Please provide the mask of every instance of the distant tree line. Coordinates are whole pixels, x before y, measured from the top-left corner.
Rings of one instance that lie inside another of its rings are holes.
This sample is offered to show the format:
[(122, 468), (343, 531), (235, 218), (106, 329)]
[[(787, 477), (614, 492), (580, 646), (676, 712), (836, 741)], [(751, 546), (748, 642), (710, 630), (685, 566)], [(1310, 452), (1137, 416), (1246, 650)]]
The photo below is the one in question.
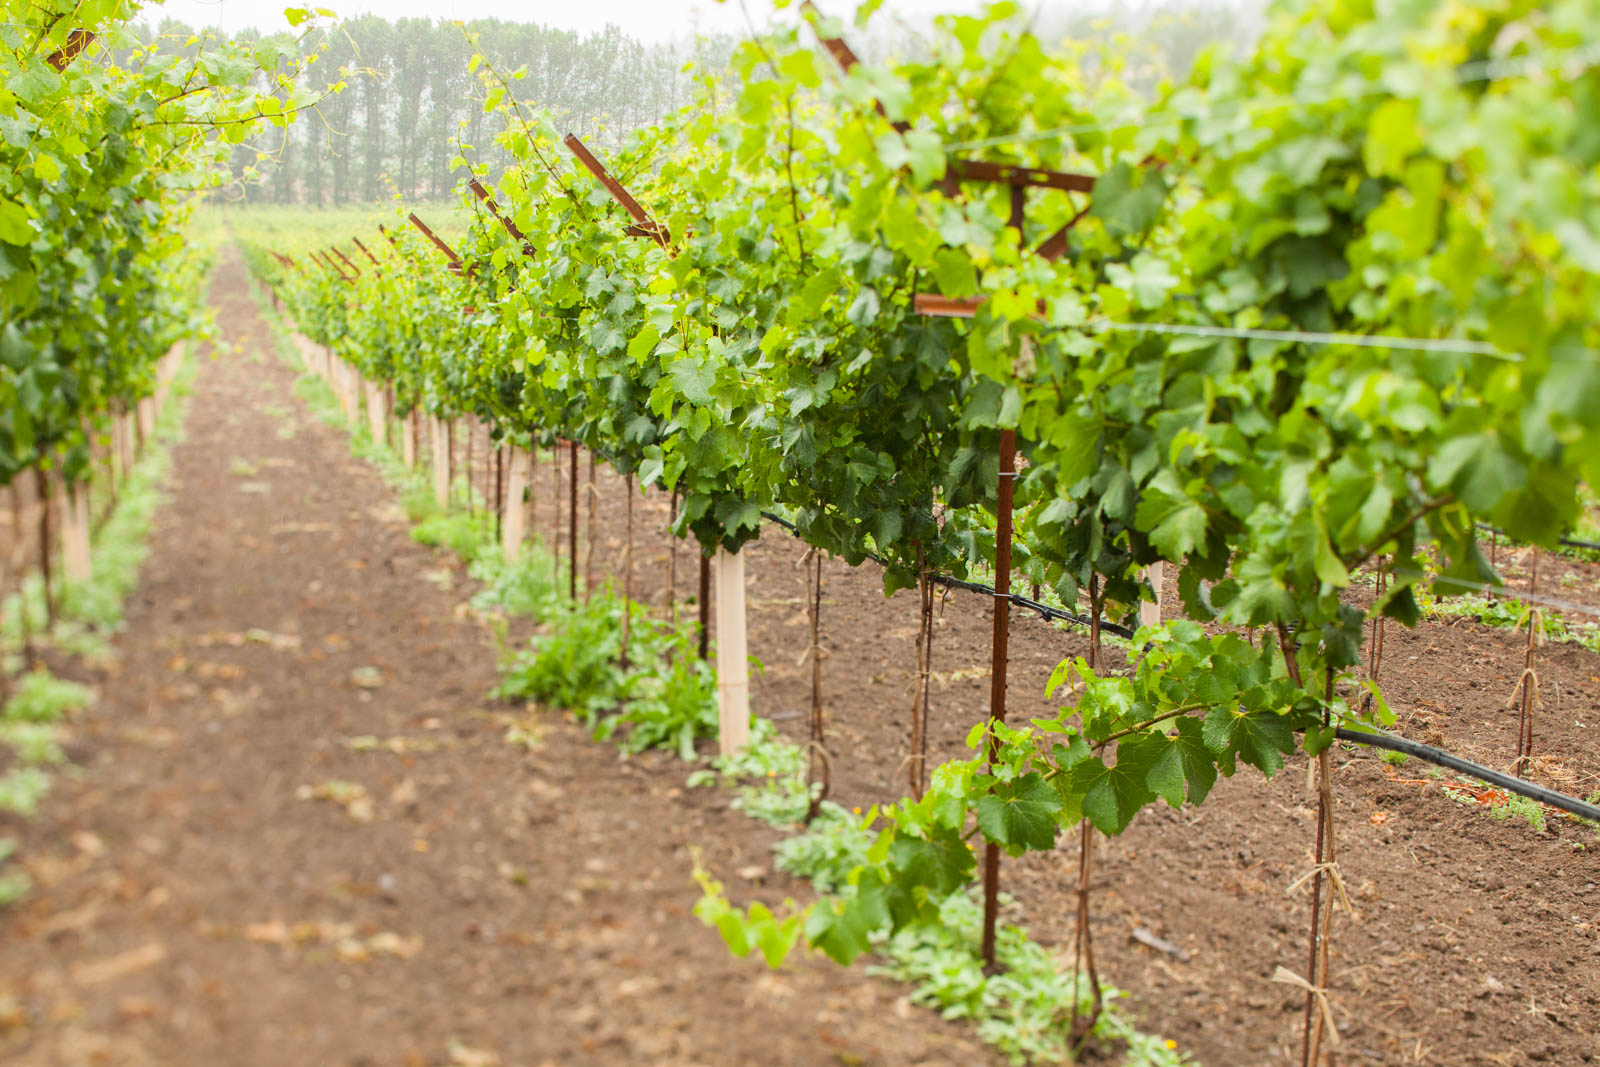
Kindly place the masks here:
[[(636, 127), (656, 121), (690, 101), (693, 76), (684, 69), (693, 60), (713, 70), (724, 65), (735, 43), (730, 39), (702, 39), (691, 45), (646, 45), (613, 26), (590, 36), (533, 24), (486, 19), (459, 25), (419, 18), (392, 21), (364, 15), (322, 30), (326, 51), (310, 73), (318, 82), (334, 82), (343, 74), (346, 86), (283, 130), (273, 130), (235, 152), (235, 171), (242, 177), (253, 172), (257, 179), (244, 185), (244, 198), (256, 202), (334, 205), (375, 201), (397, 191), (408, 199), (448, 196), (459, 176), (451, 161), (460, 154), (495, 165), (502, 158), (493, 145), (494, 120), (483, 113), (483, 85), (468, 63), (478, 51), (501, 72), (527, 71), (514, 87), (517, 98), (550, 110), (562, 128), (601, 145)], [(162, 49), (191, 55), (214, 44), (222, 34), (169, 21), (152, 32)], [(249, 29), (234, 36), (244, 41), (261, 36)]]
[[(550, 110), (562, 127), (603, 148), (634, 128), (657, 121), (691, 101), (697, 77), (726, 70), (737, 40), (728, 36), (700, 37), (691, 43), (644, 43), (613, 27), (589, 36), (530, 23), (483, 19), (460, 25), (423, 18), (390, 21), (369, 14), (320, 30), (327, 51), (311, 72), (319, 83), (345, 79), (346, 86), (289, 126), (239, 147), (233, 163), (246, 201), (320, 206), (375, 202), (397, 192), (408, 200), (446, 197), (461, 175), (451, 162), (459, 155), (497, 167), (510, 159), (493, 146), (496, 120), (482, 112), (483, 84), (468, 64), (478, 51), (500, 72), (527, 71), (512, 89), (519, 100)], [(1105, 10), (1041, 16), (1035, 26), (1041, 38), (1104, 44), (1135, 62), (1123, 75), (1149, 87), (1163, 75), (1183, 75), (1200, 48), (1217, 41), (1246, 46), (1259, 30), (1259, 0), (1148, 0)], [(866, 55), (915, 54), (922, 44), (917, 26), (890, 19), (856, 42)], [(161, 49), (191, 55), (214, 45), (222, 35), (169, 20), (149, 33)], [(261, 36), (248, 29), (235, 36), (242, 41)]]

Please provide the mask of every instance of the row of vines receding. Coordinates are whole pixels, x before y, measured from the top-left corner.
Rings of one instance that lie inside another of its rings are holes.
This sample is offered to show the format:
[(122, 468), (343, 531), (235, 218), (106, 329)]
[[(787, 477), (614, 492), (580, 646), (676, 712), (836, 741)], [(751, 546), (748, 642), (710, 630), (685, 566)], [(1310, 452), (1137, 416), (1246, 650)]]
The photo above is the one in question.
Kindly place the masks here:
[[(1361, 648), (1369, 620), (1418, 621), (1420, 597), (1496, 589), (1502, 580), (1478, 546), (1479, 523), (1546, 547), (1574, 528), (1600, 465), (1600, 347), (1592, 312), (1600, 293), (1600, 119), (1592, 0), (1389, 6), (1325, 0), (1279, 5), (1252, 56), (1209, 59), (1150, 99), (1125, 85), (1115, 56), (1044, 49), (1013, 4), (944, 19), (918, 60), (867, 64), (850, 54), (841, 24), (815, 14), (741, 47), (732, 83), (707, 80), (696, 103), (600, 162), (517, 94), (519, 75), (473, 61), (514, 166), (492, 175), (463, 143), (465, 233), (446, 241), (401, 217), (357, 249), (249, 246), (253, 263), (310, 338), (391, 391), (397, 413), (486, 421), (497, 444), (528, 448), (575, 441), (639, 483), (674, 495), (674, 535), (734, 553), (776, 516), (821, 554), (883, 563), (886, 591), (919, 585), (926, 620), (933, 577), (1027, 583), (1034, 599), (1088, 616), (1093, 657), (1062, 663), (1051, 685), (1066, 698), (1056, 717), (974, 724), (971, 758), (924, 769), (916, 752), (927, 686), (913, 709), (910, 795), (876, 815), (882, 833), (837, 893), (784, 919), (786, 933), (847, 962), (895, 931), (928, 922), (978, 878), (977, 841), (987, 845), (990, 899), (999, 854), (1053, 849), (1066, 831), (1081, 835), (1080, 916), (1087, 914), (1093, 834), (1119, 835), (1146, 806), (1198, 804), (1243, 762), (1270, 776), (1299, 748), (1316, 761), (1319, 801), (1313, 865), (1304, 1060), (1325, 1049), (1331, 902), (1341, 896), (1328, 750), (1340, 728), (1394, 724), (1377, 685), (1378, 648)], [(1160, 564), (1175, 574), (1181, 618), (1138, 630), (1126, 671), (1104, 660), (1100, 625), (1133, 627), (1160, 592)], [(1004, 654), (996, 654), (996, 713), (1004, 708)], [(1092, 948), (1082, 927), (1078, 954), (1093, 984)]]

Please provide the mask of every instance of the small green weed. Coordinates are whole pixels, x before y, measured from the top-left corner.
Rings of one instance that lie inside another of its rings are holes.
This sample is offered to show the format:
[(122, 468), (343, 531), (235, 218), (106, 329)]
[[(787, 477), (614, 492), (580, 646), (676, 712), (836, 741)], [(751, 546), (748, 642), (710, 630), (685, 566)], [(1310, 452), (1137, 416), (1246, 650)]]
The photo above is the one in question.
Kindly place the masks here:
[(565, 598), (565, 587), (549, 556), (535, 543), (525, 544), (517, 562), (507, 567), (498, 552), (482, 552), (472, 566), (470, 574), (484, 586), (471, 603), (480, 611), (498, 611), (511, 616), (541, 619), (560, 609)]
[[(978, 948), (982, 923), (981, 907), (965, 893), (954, 893), (941, 904), (938, 922), (911, 924), (884, 942), (878, 951), (889, 963), (868, 969), (913, 985), (912, 1001), (938, 1009), (945, 1017), (972, 1019), (981, 1039), (999, 1049), (1014, 1064), (1070, 1061), (1066, 1029), (1075, 1000), (1084, 1014), (1090, 1007), (1088, 987), (1017, 926), (1001, 923), (997, 931), (996, 954), (1001, 973), (987, 977)], [(1105, 1006), (1092, 1034), (1100, 1040), (1124, 1045), (1123, 1064), (1176, 1067), (1186, 1061), (1171, 1042), (1138, 1031), (1127, 1016), (1116, 1010), (1116, 1002), (1127, 994), (1101, 982)]]
[(421, 544), (447, 548), (470, 563), (486, 550), (492, 550), (492, 518), (483, 512), (475, 515), (460, 512), (447, 514), (435, 514), (423, 519), (411, 528), (411, 536)]
[(629, 652), (636, 665), (625, 683), (629, 697), (619, 713), (601, 723), (595, 733), (599, 740), (615, 740), (625, 752), (638, 753), (650, 748), (673, 748), (686, 763), (697, 759), (696, 743), (703, 738), (716, 738), (719, 726), (716, 680), (710, 665), (698, 658), (694, 630), (686, 625), (673, 631), (668, 624), (649, 621), (635, 605), (634, 643)]
[(9, 906), (26, 895), (32, 886), (31, 880), (24, 871), (9, 868), (8, 862), (16, 852), (17, 842), (12, 838), (0, 838), (0, 911)]
[(829, 801), (823, 801), (816, 817), (805, 831), (780, 841), (774, 848), (776, 868), (811, 881), (819, 893), (838, 893), (846, 884), (850, 871), (867, 863), (867, 854), (871, 841), (862, 818)]
[(5, 774), (0, 776), (0, 810), (31, 818), (36, 813), (39, 800), (49, 792), (51, 785), (51, 777), (36, 766), (14, 767)]
[(92, 699), (92, 692), (81, 684), (58, 678), (43, 670), (24, 674), (18, 681), (12, 696), (0, 713), (0, 720), (9, 723), (30, 723), (47, 724), (59, 722), (68, 714), (86, 708)]
[(548, 631), (531, 639), (527, 648), (509, 657), (503, 668), (502, 680), (495, 693), (504, 698), (529, 700), (556, 709), (570, 709), (592, 728), (601, 714), (616, 707), (624, 697), (623, 677), (615, 666), (620, 653), (619, 601), (607, 588), (596, 592), (587, 603), (565, 605), (547, 618)]
[(57, 731), (55, 727), (46, 723), (24, 722), (0, 722), (0, 744), (12, 749), (20, 763), (27, 765), (55, 765), (65, 761), (65, 755), (57, 740)]
[[(1536, 607), (1510, 595), (1491, 598), (1473, 595), (1437, 599), (1427, 606), (1425, 614), (1470, 617), (1490, 627), (1512, 629), (1527, 629), (1530, 614)], [(1539, 614), (1539, 631), (1546, 640), (1574, 643), (1593, 652), (1600, 652), (1600, 625), (1590, 622), (1570, 622), (1558, 614), (1541, 610)]]
[(769, 720), (753, 717), (750, 742), (742, 749), (728, 756), (720, 756), (712, 761), (712, 770), (692, 773), (687, 782), (691, 788), (721, 783), (735, 789), (735, 797), (729, 804), (733, 808), (776, 827), (792, 826), (803, 821), (812, 800), (805, 781), (807, 756), (804, 748), (780, 738)]

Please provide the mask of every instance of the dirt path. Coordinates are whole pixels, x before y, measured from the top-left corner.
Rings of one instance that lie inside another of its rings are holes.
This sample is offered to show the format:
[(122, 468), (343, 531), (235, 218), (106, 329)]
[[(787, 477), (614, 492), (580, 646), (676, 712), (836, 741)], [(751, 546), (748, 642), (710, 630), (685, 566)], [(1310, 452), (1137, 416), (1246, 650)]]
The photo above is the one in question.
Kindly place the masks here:
[(234, 257), (217, 273), (211, 294), (232, 353), (202, 364), (163, 515), (100, 703), (76, 728), (84, 774), (62, 778), (41, 819), (21, 828), (38, 890), (0, 921), (0, 1062), (42, 1065), (349, 1065), (647, 1063), (987, 1063), (971, 1033), (907, 1004), (902, 987), (819, 963), (773, 975), (757, 960), (732, 960), (715, 935), (692, 917), (691, 844), (727, 879), (740, 870), (778, 896), (802, 888), (769, 873), (771, 833), (700, 793), (684, 793), (684, 765), (664, 758), (627, 761), (556, 720), (533, 724), (543, 741), (531, 750), (506, 742), (509, 710), (486, 702), (496, 655), (484, 627), (460, 611), (462, 575), (411, 539), (389, 491), (341, 438), (298, 406)]

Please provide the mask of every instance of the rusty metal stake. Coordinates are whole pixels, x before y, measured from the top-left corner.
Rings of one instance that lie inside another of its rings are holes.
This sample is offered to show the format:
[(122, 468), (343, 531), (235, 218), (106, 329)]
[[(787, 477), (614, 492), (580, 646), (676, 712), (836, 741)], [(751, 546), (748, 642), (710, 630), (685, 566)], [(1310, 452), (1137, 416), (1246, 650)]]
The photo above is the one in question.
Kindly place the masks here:
[(560, 444), (557, 440), (552, 443), (551, 454), (552, 488), (552, 528), (553, 584), (559, 589), (559, 569), (561, 554), (561, 468)]
[[(1005, 706), (1011, 560), (1012, 514), (1015, 474), (1015, 431), (1006, 428), (1000, 433), (995, 562), (995, 584), (991, 667), (990, 724), (1003, 723), (1006, 715)], [(995, 946), (999, 883), (999, 845), (989, 841), (984, 848), (984, 907), (981, 951), (985, 967), (992, 969), (996, 966)], [(999, 741), (992, 731), (989, 738), (988, 753), (991, 768), (998, 757)]]
[(495, 490), (494, 497), (495, 535), (496, 543), (502, 539), (502, 527), (505, 504), (504, 467), (504, 456), (505, 448), (502, 446), (495, 449)]
[(671, 494), (669, 516), (669, 536), (670, 540), (668, 578), (666, 597), (666, 604), (670, 620), (675, 628), (677, 621), (677, 606), (675, 582), (678, 539), (671, 531), (676, 524), (678, 495), (676, 487)]
[(578, 562), (577, 549), (578, 527), (578, 444), (575, 440), (570, 442), (569, 527), (569, 596), (575, 605), (577, 599), (577, 582)]
[[(1533, 661), (1540, 621), (1540, 613), (1537, 607), (1530, 605), (1527, 643), (1525, 653), (1524, 670), (1521, 680), (1518, 750), (1515, 771), (1518, 777), (1526, 778), (1531, 764), (1535, 691), (1535, 675), (1533, 671)], [(1534, 547), (1530, 583), (1530, 593), (1537, 596), (1538, 568), (1539, 558), (1538, 549)]]
[(621, 636), (621, 650), (620, 661), (625, 670), (629, 664), (629, 645), (631, 630), (633, 554), (633, 476), (630, 472), (625, 478), (626, 505), (623, 590), (623, 612)]
[(597, 508), (596, 463), (595, 454), (591, 448), (588, 455), (587, 510), (584, 574), (585, 603), (591, 598), (594, 585), (593, 573), (596, 544), (596, 516)]
[(698, 601), (699, 617), (699, 637), (698, 654), (703, 661), (708, 658), (709, 643), (710, 599), (710, 557), (702, 547), (700, 558)]

